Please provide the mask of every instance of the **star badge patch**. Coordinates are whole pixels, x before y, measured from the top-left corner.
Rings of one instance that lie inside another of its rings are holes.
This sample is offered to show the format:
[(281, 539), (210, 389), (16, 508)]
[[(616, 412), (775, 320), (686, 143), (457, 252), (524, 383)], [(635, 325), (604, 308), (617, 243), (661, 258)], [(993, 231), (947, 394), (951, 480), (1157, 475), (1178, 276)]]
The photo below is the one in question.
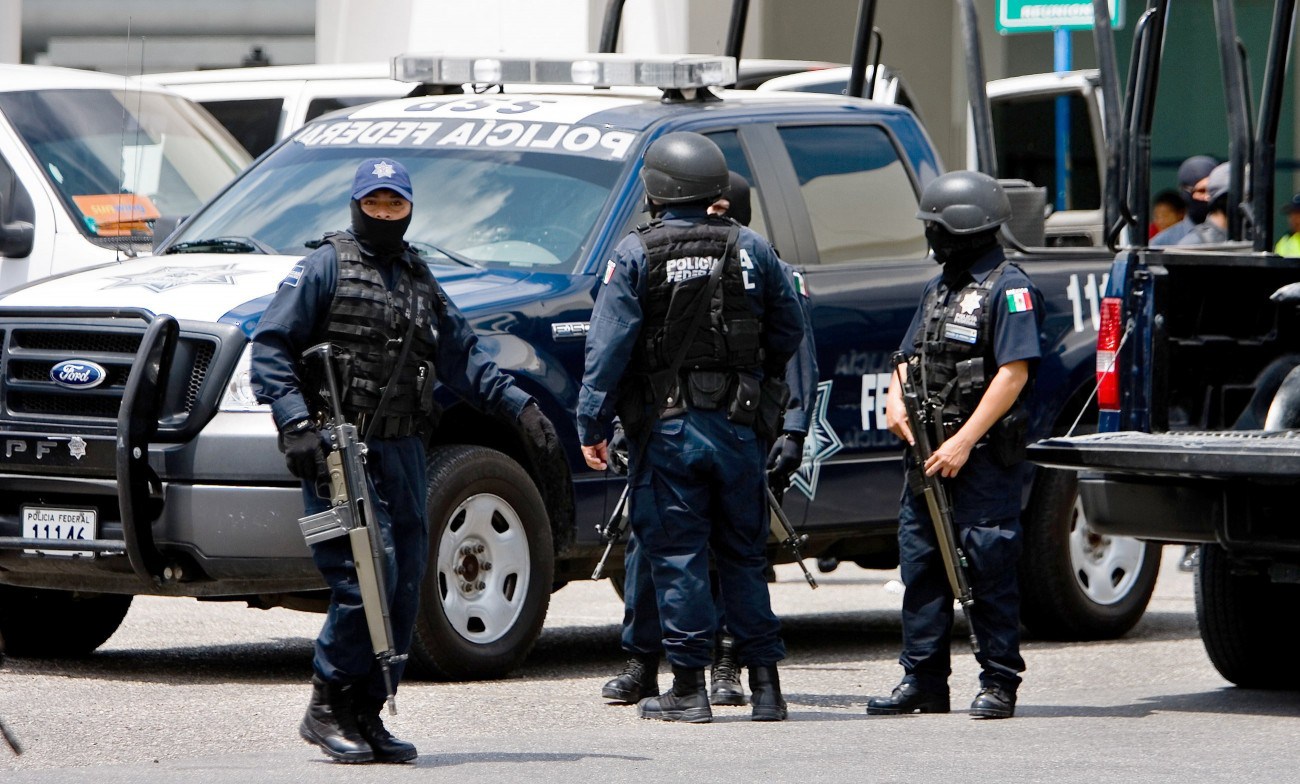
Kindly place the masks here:
[(385, 161), (381, 161), (376, 163), (371, 174), (380, 178), (388, 178), (393, 176), (395, 172), (394, 167), (389, 163)]
[(965, 314), (973, 314), (981, 306), (981, 298), (978, 292), (971, 291), (964, 296), (960, 303), (961, 312)]

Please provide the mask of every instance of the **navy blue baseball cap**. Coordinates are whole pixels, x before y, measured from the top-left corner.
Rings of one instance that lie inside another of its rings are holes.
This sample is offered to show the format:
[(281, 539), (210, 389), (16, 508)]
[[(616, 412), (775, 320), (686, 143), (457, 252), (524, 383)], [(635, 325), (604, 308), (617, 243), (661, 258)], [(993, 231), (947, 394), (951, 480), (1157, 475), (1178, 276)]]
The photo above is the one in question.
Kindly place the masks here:
[(1288, 213), (1300, 211), (1300, 193), (1296, 193), (1280, 210), (1284, 213)]
[(355, 174), (351, 196), (352, 200), (359, 200), (371, 192), (381, 189), (389, 189), (397, 193), (405, 199), (413, 202), (412, 186), (408, 173), (404, 166), (395, 160), (382, 158), (364, 160), (358, 167)]

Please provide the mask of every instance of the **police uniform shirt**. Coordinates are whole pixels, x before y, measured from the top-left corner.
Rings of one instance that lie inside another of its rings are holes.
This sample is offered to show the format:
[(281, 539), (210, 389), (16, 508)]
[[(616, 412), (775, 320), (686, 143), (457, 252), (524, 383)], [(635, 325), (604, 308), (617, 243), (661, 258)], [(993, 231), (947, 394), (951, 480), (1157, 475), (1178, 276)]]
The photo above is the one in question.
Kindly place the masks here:
[[(330, 307), (338, 284), (338, 264), (333, 246), (327, 242), (303, 259), (284, 279), (253, 333), (252, 382), (258, 401), (270, 404), (277, 429), (311, 415), (299, 385), (297, 366), (304, 350), (322, 341)], [(490, 413), (503, 409), (516, 417), (532, 397), (515, 386), (478, 345), (477, 335), (450, 299), (444, 297), (447, 312), (438, 323), (437, 353), (434, 359), (438, 383), (448, 386), (460, 398)], [(385, 270), (379, 265), (390, 288), (396, 282), (396, 270)], [(409, 264), (409, 254), (396, 264)]]
[[(992, 354), (998, 367), (1022, 360), (1030, 362), (1031, 372), (1042, 354), (1039, 334), (1044, 311), (1042, 296), (1028, 276), (1016, 266), (1007, 264), (985, 303), (991, 308)], [(993, 462), (984, 438), (970, 453), (968, 462), (948, 484), (952, 495), (954, 520), (964, 523), (1019, 515), (1025, 463), (1005, 469)], [(933, 289), (942, 284), (942, 274), (930, 281), (899, 349), (910, 358), (915, 352), (914, 341), (925, 320), (924, 304)], [(977, 282), (983, 282), (1005, 258), (1002, 248), (995, 248), (975, 263), (966, 274)], [(948, 291), (947, 297), (956, 296), (970, 281), (965, 276)], [(1022, 400), (1030, 399), (1022, 392)], [(940, 304), (948, 301), (941, 296)], [(1027, 387), (1032, 384), (1032, 372)]]
[(801, 273), (783, 261), (779, 261), (780, 267), (799, 298), (804, 333), (798, 349), (787, 365), (785, 378), (790, 391), (790, 397), (783, 424), (783, 431), (792, 433), (807, 434), (816, 402), (819, 379), (819, 372), (815, 352), (814, 331), (808, 294)]
[[(647, 280), (644, 250), (638, 236), (630, 233), (620, 243), (600, 271), (600, 284), (585, 345), (585, 369), (577, 407), (578, 430), (582, 445), (596, 445), (606, 438), (605, 426), (613, 417), (613, 394), (626, 370), (639, 338)], [(747, 227), (741, 227), (737, 247), (749, 301), (763, 326), (761, 340), (767, 363), (784, 365), (795, 352), (803, 335), (803, 314), (789, 277), (780, 271), (780, 262), (768, 241)], [(669, 208), (661, 216), (669, 228), (686, 228), (707, 218), (704, 207)]]
[(1170, 246), (1179, 244), (1196, 226), (1189, 216), (1185, 216), (1183, 219), (1156, 234), (1149, 242), (1149, 246)]

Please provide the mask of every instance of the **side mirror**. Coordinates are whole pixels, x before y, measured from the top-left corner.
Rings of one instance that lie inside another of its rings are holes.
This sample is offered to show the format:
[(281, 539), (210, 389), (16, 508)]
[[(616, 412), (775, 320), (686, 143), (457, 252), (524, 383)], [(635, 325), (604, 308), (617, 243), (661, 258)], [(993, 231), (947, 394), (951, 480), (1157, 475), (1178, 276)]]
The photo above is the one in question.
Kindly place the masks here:
[(4, 197), (0, 194), (0, 257), (17, 258), (23, 258), (31, 255), (34, 243), (34, 227), (32, 223), (24, 221), (4, 222)]
[(1045, 226), (1047, 210), (1047, 202), (1046, 189), (1035, 185), (1029, 181), (1018, 179), (1000, 179), (999, 182), (1011, 203), (1012, 216), (1006, 228), (1019, 245), (1027, 247), (1042, 247), (1045, 242)]

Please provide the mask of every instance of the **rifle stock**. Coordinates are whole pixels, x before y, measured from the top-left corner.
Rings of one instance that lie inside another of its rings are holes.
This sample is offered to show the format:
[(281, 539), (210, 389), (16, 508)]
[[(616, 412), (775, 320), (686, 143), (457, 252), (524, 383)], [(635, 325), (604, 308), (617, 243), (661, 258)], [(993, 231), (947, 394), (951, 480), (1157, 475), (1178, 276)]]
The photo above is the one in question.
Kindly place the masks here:
[(924, 496), (936, 534), (936, 538), (952, 593), (961, 606), (964, 615), (971, 628), (970, 643), (973, 653), (979, 653), (979, 645), (971, 619), (971, 610), (974, 600), (967, 573), (968, 563), (958, 541), (946, 489), (939, 475), (926, 475), (925, 466), (933, 451), (928, 426), (932, 423), (923, 415), (919, 394), (910, 375), (905, 377), (900, 368), (908, 363), (901, 351), (893, 355), (895, 380), (900, 384), (899, 388), (914, 441), (908, 448), (916, 464), (915, 473), (920, 492)]
[(380, 530), (375, 520), (365, 461), (366, 449), (354, 424), (347, 422), (343, 412), (333, 360), (333, 345), (326, 343), (307, 349), (303, 358), (318, 360), (322, 365), (330, 414), (329, 429), (334, 448), (327, 457), (331, 509), (301, 518), (299, 524), (305, 540), (310, 545), (347, 535), (352, 550), (363, 607), (373, 651), (383, 673), (390, 714), (396, 713), (392, 666), (405, 660), (407, 655), (396, 653), (385, 578), (385, 550)]

